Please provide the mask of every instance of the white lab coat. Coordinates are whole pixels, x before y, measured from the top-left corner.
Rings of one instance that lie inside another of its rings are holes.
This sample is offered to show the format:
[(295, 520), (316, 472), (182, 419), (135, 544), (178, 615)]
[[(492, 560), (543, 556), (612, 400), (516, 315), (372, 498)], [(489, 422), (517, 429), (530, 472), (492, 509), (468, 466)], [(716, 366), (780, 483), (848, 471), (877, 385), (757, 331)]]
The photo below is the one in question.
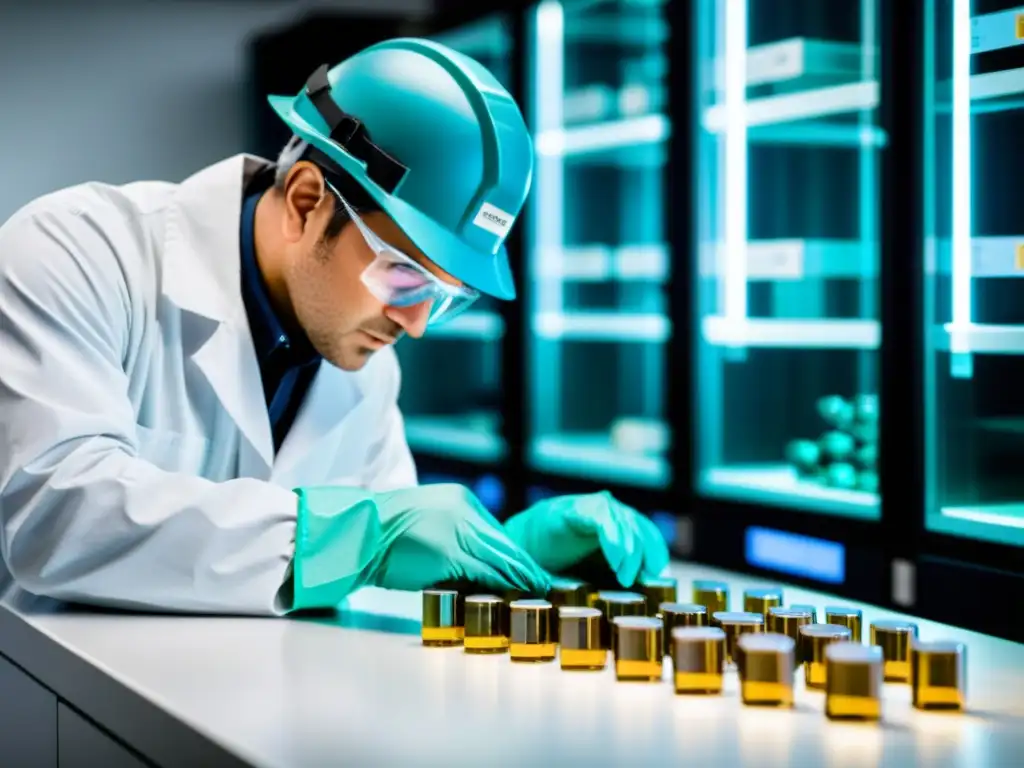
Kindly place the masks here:
[(4, 563), (19, 588), (38, 595), (122, 608), (274, 615), (286, 610), (283, 591), (294, 549), (296, 487), (323, 484), (355, 485), (378, 491), (417, 484), (398, 406), (399, 368), (393, 349), (381, 349), (360, 372), (348, 373), (323, 362), (290, 433), (276, 456), (255, 353), (240, 292), (239, 226), (243, 184), (266, 161), (238, 155), (203, 170), (181, 184), (143, 182), (120, 186), (89, 183), (45, 196), (22, 209), (0, 229), (0, 543)]

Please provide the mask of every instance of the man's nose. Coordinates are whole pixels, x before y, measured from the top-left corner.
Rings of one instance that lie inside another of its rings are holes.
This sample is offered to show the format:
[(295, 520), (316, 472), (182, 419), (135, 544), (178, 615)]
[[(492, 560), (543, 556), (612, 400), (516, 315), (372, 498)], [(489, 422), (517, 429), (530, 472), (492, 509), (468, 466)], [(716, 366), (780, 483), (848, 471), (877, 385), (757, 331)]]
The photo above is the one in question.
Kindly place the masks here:
[(384, 314), (391, 320), (401, 326), (404, 332), (414, 338), (421, 338), (425, 332), (431, 311), (432, 301), (427, 301), (405, 307), (388, 307)]

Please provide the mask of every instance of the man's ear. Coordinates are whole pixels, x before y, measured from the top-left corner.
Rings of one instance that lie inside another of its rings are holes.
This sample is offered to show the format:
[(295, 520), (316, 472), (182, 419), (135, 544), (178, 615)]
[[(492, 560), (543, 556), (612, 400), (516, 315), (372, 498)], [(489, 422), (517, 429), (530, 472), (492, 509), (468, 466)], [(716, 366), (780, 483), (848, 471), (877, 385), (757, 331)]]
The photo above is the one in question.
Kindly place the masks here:
[(288, 242), (295, 242), (301, 239), (324, 205), (329, 203), (325, 181), (319, 169), (309, 161), (299, 161), (287, 174), (284, 190), (284, 203), (285, 213), (283, 223), (283, 234)]

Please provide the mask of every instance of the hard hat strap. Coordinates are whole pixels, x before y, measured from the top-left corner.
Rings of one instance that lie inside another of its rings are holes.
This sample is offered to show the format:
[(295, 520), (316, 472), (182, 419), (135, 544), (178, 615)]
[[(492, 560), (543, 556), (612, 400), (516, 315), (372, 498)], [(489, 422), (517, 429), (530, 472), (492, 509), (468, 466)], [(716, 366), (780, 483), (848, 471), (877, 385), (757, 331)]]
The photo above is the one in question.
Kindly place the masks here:
[(330, 139), (350, 154), (366, 164), (367, 176), (390, 195), (409, 169), (371, 141), (367, 130), (361, 121), (341, 109), (331, 96), (327, 65), (322, 65), (308, 78), (305, 89), (306, 95), (328, 125), (330, 132)]

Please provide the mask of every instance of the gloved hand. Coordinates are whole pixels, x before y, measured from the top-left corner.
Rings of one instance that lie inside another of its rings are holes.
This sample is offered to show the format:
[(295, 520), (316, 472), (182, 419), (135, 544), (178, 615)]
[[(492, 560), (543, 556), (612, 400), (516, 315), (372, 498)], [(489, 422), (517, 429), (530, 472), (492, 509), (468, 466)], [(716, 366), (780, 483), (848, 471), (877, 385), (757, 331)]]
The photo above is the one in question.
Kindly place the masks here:
[(608, 491), (594, 494), (562, 496), (544, 500), (507, 520), (504, 526), (508, 536), (530, 554), (543, 568), (555, 573), (564, 573), (593, 554), (600, 553), (623, 587), (632, 586), (639, 576), (652, 577), (660, 575), (668, 564), (669, 558), (666, 542), (657, 527), (645, 516), (618, 501)]
[(546, 594), (551, 579), (525, 551), (510, 540), (502, 527), (468, 488), (455, 484), (437, 484), (375, 494), (361, 489), (330, 486), (298, 489), (299, 504), (290, 609), (335, 607), (351, 592), (366, 585), (413, 591), (443, 582), (468, 582), (498, 591), (517, 590), (533, 594)]
[(443, 582), (469, 582), (500, 591), (512, 589), (534, 594), (545, 594), (550, 586), (550, 578), (528, 554), (508, 537), (503, 528), (469, 489), (457, 484), (435, 484), (378, 494), (376, 498), (382, 524), (381, 556), (375, 566), (374, 585), (399, 590), (418, 590)]

